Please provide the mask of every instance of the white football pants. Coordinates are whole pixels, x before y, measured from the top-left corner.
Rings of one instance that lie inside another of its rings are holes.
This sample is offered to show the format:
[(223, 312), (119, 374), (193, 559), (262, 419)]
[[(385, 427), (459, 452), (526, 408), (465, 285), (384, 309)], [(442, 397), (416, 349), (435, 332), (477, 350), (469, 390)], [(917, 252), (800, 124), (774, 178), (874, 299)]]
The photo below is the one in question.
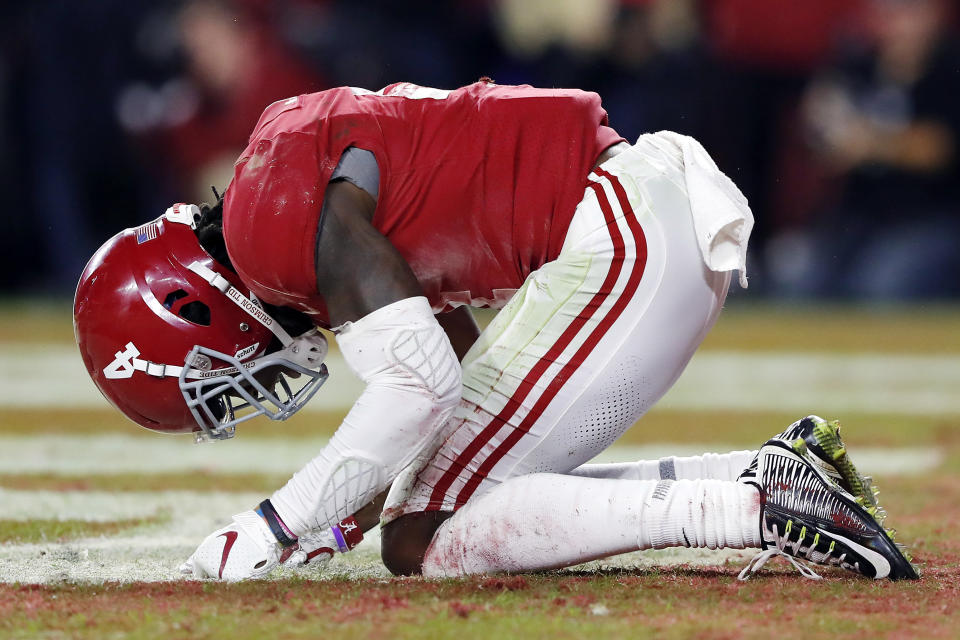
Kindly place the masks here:
[[(703, 229), (713, 228), (709, 207), (691, 211), (688, 170), (675, 134), (649, 134), (592, 172), (558, 258), (534, 272), (482, 334), (463, 361), (463, 398), (445, 428), (443, 444), (430, 460), (407, 468), (395, 482), (383, 514), (384, 523), (411, 512), (453, 511), (512, 478), (540, 473), (568, 474), (599, 454), (630, 427), (674, 384), (718, 316), (728, 289), (732, 272), (709, 269), (701, 247), (710, 245)], [(736, 510), (752, 513), (755, 503), (751, 496), (730, 494), (726, 500)], [(733, 250), (743, 255), (746, 237)]]

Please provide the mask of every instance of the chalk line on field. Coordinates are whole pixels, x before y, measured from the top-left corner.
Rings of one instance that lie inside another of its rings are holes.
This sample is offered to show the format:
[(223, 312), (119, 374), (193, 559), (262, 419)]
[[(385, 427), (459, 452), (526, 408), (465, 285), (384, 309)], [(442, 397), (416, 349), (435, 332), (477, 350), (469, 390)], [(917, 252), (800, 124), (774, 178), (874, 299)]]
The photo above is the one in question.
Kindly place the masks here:
[[(68, 520), (108, 521), (150, 517), (164, 513), (177, 514), (209, 510), (212, 505), (231, 505), (223, 513), (225, 517), (259, 503), (263, 496), (256, 493), (232, 493), (209, 491), (167, 491), (147, 492), (72, 491), (25, 490), (0, 488), (0, 502), (3, 506), (3, 518), (17, 520), (54, 518)], [(9, 472), (105, 474), (129, 471), (129, 460), (112, 456), (112, 446), (105, 447), (106, 456), (97, 446), (103, 442), (120, 436), (75, 436), (68, 449), (79, 447), (88, 452), (84, 458), (46, 459), (40, 464), (31, 464), (31, 445), (42, 438), (0, 438), (0, 467)], [(935, 469), (943, 460), (943, 454), (935, 448), (916, 447), (907, 449), (858, 448), (855, 453), (858, 467), (866, 473), (882, 475), (915, 475)], [(248, 467), (251, 458), (244, 448), (262, 451), (261, 442), (253, 441), (249, 445), (226, 448), (216, 471), (248, 471), (295, 472), (300, 465), (278, 456), (290, 443), (279, 442), (270, 453), (278, 455), (265, 470)], [(661, 445), (642, 447), (613, 447), (593, 461), (598, 462), (653, 460), (670, 455), (695, 455), (704, 451), (703, 447)], [(173, 470), (188, 473), (194, 468), (185, 457), (167, 453), (154, 457), (154, 464), (139, 467), (137, 471), (147, 474)], [(10, 460), (5, 459), (12, 450), (20, 452), (19, 467), (9, 468), (5, 466)], [(133, 437), (134, 443), (126, 445), (128, 449), (150, 448), (149, 440)], [(28, 441), (18, 447), (10, 447), (10, 440)], [(210, 469), (204, 458), (202, 469)], [(82, 465), (72, 464), (82, 460)]]
[[(178, 568), (206, 535), (228, 522), (232, 514), (248, 509), (263, 497), (258, 494), (236, 494), (189, 492), (168, 492), (116, 495), (105, 492), (0, 491), (0, 503), (14, 516), (50, 517), (53, 508), (60, 517), (78, 517), (91, 520), (145, 517), (162, 513), (172, 513), (172, 519), (159, 525), (146, 525), (124, 536), (86, 538), (64, 543), (50, 542), (0, 545), (0, 582), (43, 583), (66, 581), (99, 583), (107, 581), (123, 582), (177, 580), (182, 578)], [(282, 579), (295, 575), (315, 579), (342, 577), (388, 577), (389, 573), (379, 559), (379, 531), (375, 529), (366, 534), (364, 541), (350, 554), (338, 556), (321, 571), (316, 567), (280, 570), (272, 577)], [(628, 554), (591, 563), (584, 568), (609, 567), (648, 567), (681, 563), (715, 565), (730, 559), (742, 560), (747, 552), (675, 549)], [(97, 509), (99, 513), (84, 513), (84, 509)]]
[[(176, 523), (150, 529), (133, 536), (88, 538), (61, 544), (51, 543), (0, 545), (0, 582), (25, 584), (67, 582), (93, 583), (114, 582), (152, 582), (184, 579), (178, 568), (207, 534), (229, 521), (229, 515), (223, 515), (214, 522), (214, 518), (185, 519)], [(293, 568), (281, 567), (271, 575), (271, 579), (281, 580), (296, 576), (310, 579), (359, 578), (388, 578), (390, 574), (379, 558), (380, 538), (378, 529), (368, 531), (360, 545), (348, 554), (338, 554), (328, 565)], [(757, 550), (708, 550), (679, 548), (629, 553), (581, 565), (572, 569), (624, 568), (628, 569), (683, 565), (716, 566), (728, 561), (745, 563)]]
[[(4, 473), (90, 474), (188, 472), (192, 471), (283, 474), (293, 473), (320, 451), (325, 443), (325, 439), (307, 438), (243, 439), (242, 435), (231, 441), (196, 445), (187, 437), (151, 437), (116, 434), (76, 435), (0, 436), (0, 469)], [(934, 447), (886, 448), (855, 447), (853, 454), (859, 468), (868, 473), (920, 473), (937, 466), (942, 461), (943, 453)], [(687, 456), (735, 449), (740, 447), (719, 448), (715, 445), (682, 444), (658, 444), (643, 446), (614, 446), (596, 458), (596, 462), (651, 460), (670, 455)]]
[[(32, 514), (36, 517), (51, 517), (51, 513), (42, 511), (47, 506), (60, 509), (56, 516), (96, 520), (123, 519), (169, 513), (171, 519), (159, 525), (146, 525), (122, 536), (84, 538), (65, 543), (50, 542), (0, 545), (0, 582), (42, 583), (64, 581), (89, 582), (119, 581), (124, 582), (174, 580), (182, 578), (178, 568), (209, 533), (228, 523), (233, 514), (249, 509), (264, 498), (259, 494), (241, 494), (186, 492), (143, 493), (126, 496), (104, 492), (64, 492), (63, 503), (58, 503), (52, 492), (0, 491), (0, 503), (17, 515)], [(385, 576), (389, 574), (379, 560), (379, 534), (374, 530), (349, 557), (339, 558), (323, 575)], [(320, 577), (315, 568), (306, 567), (297, 571), (299, 575)], [(99, 509), (98, 514), (82, 514), (83, 507)], [(293, 571), (280, 571), (279, 577), (290, 576)], [(119, 498), (112, 505), (111, 497)]]
[[(752, 353), (710, 351), (698, 353), (674, 389), (659, 404), (674, 410), (770, 410), (841, 415), (846, 411), (936, 415), (960, 414), (960, 358), (953, 356), (774, 352)], [(0, 490), (5, 519), (57, 518), (108, 521), (170, 514), (169, 521), (141, 526), (120, 536), (80, 539), (68, 543), (0, 544), (0, 582), (116, 581), (147, 581), (179, 579), (178, 566), (206, 535), (229, 521), (231, 515), (250, 508), (265, 496), (252, 493), (218, 493), (199, 486), (196, 491), (123, 493), (71, 491), (64, 492)], [(0, 436), (0, 473), (84, 474), (189, 472), (291, 474), (319, 451), (325, 442), (317, 438), (244, 438), (242, 434), (234, 441), (196, 447), (189, 439), (122, 435)], [(0, 357), (0, 408), (108, 407), (90, 381), (74, 348), (5, 345)], [(877, 475), (922, 474), (942, 463), (944, 454), (935, 448), (879, 449), (857, 447), (854, 453), (859, 469)], [(714, 565), (731, 558), (739, 562), (754, 552), (718, 552), (678, 549), (628, 554), (588, 565), (638, 567), (684, 563)], [(337, 557), (321, 575), (309, 567), (302, 570), (304, 576), (386, 577), (388, 573), (379, 560), (379, 535), (372, 531), (354, 553)], [(360, 393), (361, 387), (336, 352), (328, 362), (334, 375), (306, 410), (345, 410)], [(718, 448), (693, 445), (656, 445), (637, 447), (614, 447), (595, 460), (601, 462), (660, 458), (667, 455), (693, 455)]]
[[(43, 583), (63, 581), (90, 582), (179, 580), (178, 567), (206, 535), (230, 521), (231, 515), (250, 508), (265, 497), (258, 493), (227, 493), (212, 491), (137, 492), (18, 490), (0, 489), (0, 503), (4, 508), (3, 518), (21, 520), (57, 518), (106, 521), (170, 516), (159, 523), (148, 523), (120, 536), (84, 538), (66, 543), (0, 544), (0, 582)], [(257, 472), (294, 471), (311, 454), (302, 440), (237, 440), (217, 446), (194, 446), (187, 440), (110, 435), (87, 435), (52, 439), (44, 436), (9, 436), (0, 438), (0, 467), (8, 473), (115, 473), (123, 471), (151, 472), (203, 470)], [(679, 549), (630, 553), (585, 565), (586, 570), (601, 567), (643, 568), (681, 564), (716, 566), (728, 560), (743, 564), (754, 552)], [(373, 530), (353, 553), (338, 557), (320, 574), (315, 567), (281, 571), (273, 577), (280, 579), (296, 574), (308, 578), (352, 577), (385, 577), (389, 575), (379, 559), (379, 534)], [(870, 473), (923, 473), (943, 462), (941, 452), (931, 448), (891, 449), (857, 448), (857, 465)], [(667, 455), (689, 455), (703, 452), (703, 446), (663, 444), (643, 447), (613, 447), (596, 461), (655, 459)]]
[[(698, 352), (677, 384), (661, 401), (660, 406), (675, 409), (787, 410), (802, 413), (841, 414), (845, 411), (933, 415), (960, 413), (960, 357), (953, 355), (923, 355), (860, 353), (841, 354), (781, 351), (747, 352), (710, 350)], [(108, 407), (90, 380), (75, 349), (61, 345), (33, 346), (5, 345), (0, 357), (0, 407)], [(304, 410), (315, 411), (345, 410), (362, 392), (362, 383), (352, 374), (336, 350), (327, 358), (332, 377)]]

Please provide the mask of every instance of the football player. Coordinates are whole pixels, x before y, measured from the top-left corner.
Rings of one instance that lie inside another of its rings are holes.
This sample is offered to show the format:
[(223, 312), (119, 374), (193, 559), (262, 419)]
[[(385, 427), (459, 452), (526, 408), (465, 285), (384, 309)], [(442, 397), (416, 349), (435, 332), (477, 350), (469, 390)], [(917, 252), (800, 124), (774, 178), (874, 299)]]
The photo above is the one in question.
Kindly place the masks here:
[[(348, 364), (367, 386), (326, 446), (273, 495), (203, 541), (182, 569), (189, 575), (234, 580), (265, 575), (281, 562), (303, 563), (353, 548), (366, 529), (382, 522), (382, 559), (393, 573), (434, 576), (561, 567), (630, 550), (676, 546), (764, 549), (756, 564), (778, 554), (844, 567), (871, 577), (915, 577), (913, 568), (883, 530), (866, 482), (849, 463), (832, 425), (813, 416), (798, 423), (757, 451), (612, 465), (586, 465), (640, 418), (673, 384), (719, 315), (734, 270), (745, 287), (745, 255), (753, 219), (744, 197), (695, 140), (669, 132), (645, 135), (630, 145), (611, 129), (596, 93), (500, 85), (484, 80), (451, 92), (399, 83), (376, 92), (347, 87), (291, 98), (270, 105), (256, 125), (223, 198), (210, 208), (176, 204), (162, 218), (112, 238), (91, 260), (77, 289), (75, 329), (88, 370), (106, 396), (135, 421), (155, 430), (196, 432), (204, 439), (230, 438), (239, 422), (259, 414), (283, 420), (302, 406), (325, 380), (325, 339), (313, 326), (330, 327)], [(503, 309), (481, 334), (468, 306)]]

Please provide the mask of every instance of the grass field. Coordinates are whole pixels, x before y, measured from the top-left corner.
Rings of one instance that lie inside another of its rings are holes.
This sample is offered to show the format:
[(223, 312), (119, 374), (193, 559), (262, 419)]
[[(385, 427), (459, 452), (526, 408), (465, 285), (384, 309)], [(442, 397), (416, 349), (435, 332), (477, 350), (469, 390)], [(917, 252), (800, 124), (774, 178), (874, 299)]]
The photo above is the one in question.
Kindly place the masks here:
[(871, 638), (960, 637), (960, 377), (960, 309), (947, 307), (877, 309), (756, 307), (733, 301), (674, 391), (616, 444), (606, 460), (751, 448), (807, 412), (841, 419), (853, 459), (875, 477), (899, 539), (909, 544), (924, 577), (917, 583), (873, 582), (830, 570), (821, 584), (807, 581), (787, 565), (774, 562), (745, 584), (735, 577), (751, 554), (679, 550), (635, 553), (559, 572), (437, 581), (391, 578), (379, 561), (375, 533), (352, 554), (337, 557), (326, 570), (281, 571), (269, 581), (233, 585), (180, 580), (176, 568), (203, 536), (274, 489), (321, 445), (345, 412), (357, 385), (335, 387), (319, 407), (283, 425), (245, 424), (234, 441), (197, 447), (189, 440), (151, 435), (128, 423), (95, 395), (73, 351), (68, 306), (60, 304), (7, 303), (0, 311), (0, 637), (313, 637), (334, 633), (342, 637), (655, 637), (659, 638), (818, 637)]

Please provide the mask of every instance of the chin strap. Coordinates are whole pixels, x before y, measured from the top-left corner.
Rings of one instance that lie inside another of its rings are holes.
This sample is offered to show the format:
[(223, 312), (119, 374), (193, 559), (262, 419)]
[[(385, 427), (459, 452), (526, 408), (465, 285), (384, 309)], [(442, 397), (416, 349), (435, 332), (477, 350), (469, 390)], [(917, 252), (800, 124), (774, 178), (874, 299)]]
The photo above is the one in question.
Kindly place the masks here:
[[(184, 375), (186, 379), (198, 380), (228, 373), (234, 373), (239, 370), (233, 367), (212, 372), (203, 369), (193, 368), (186, 368), (182, 366), (156, 363), (139, 358), (140, 351), (132, 342), (128, 342), (125, 346), (123, 351), (116, 351), (114, 360), (103, 370), (104, 377), (111, 379), (130, 378), (135, 371), (140, 371), (154, 377), (180, 377), (186, 371)], [(194, 364), (194, 361), (187, 364)]]
[(225, 278), (200, 262), (194, 262), (189, 265), (188, 269), (200, 276), (211, 285), (223, 293), (245, 312), (271, 331), (281, 342), (285, 347), (292, 343), (293, 339), (279, 323), (275, 320), (261, 307), (249, 298), (245, 296)]

